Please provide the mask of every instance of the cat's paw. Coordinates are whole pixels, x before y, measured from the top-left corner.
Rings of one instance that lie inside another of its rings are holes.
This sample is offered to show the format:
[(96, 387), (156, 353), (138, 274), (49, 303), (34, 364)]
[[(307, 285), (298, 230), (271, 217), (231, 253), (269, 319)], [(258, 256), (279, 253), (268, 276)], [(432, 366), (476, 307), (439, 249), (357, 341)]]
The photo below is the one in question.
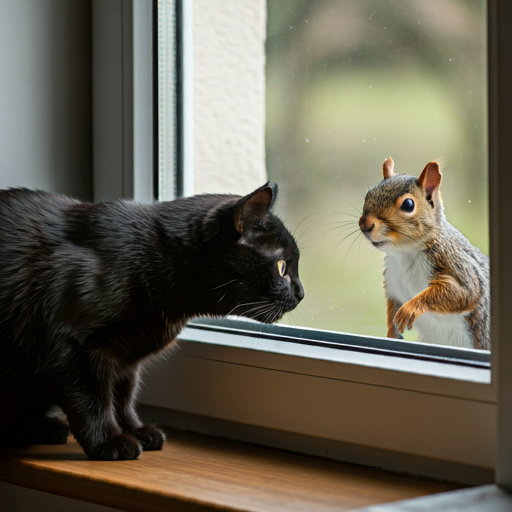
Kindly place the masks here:
[(142, 451), (142, 446), (131, 434), (123, 433), (109, 439), (105, 442), (89, 450), (86, 450), (88, 457), (93, 460), (113, 461), (116, 460), (133, 460), (138, 458)]
[(50, 418), (46, 418), (37, 425), (37, 433), (36, 444), (63, 444), (67, 443), (68, 438), (71, 432), (68, 424), (56, 417), (52, 417)]
[(68, 424), (64, 421), (56, 417), (42, 417), (38, 418), (34, 418), (18, 428), (16, 432), (13, 432), (13, 446), (44, 444), (54, 445), (55, 444), (65, 444), (71, 432)]
[(57, 418), (38, 417), (22, 422), (24, 423), (3, 424), (0, 430), (0, 447), (5, 448), (14, 449), (21, 448), (32, 445), (45, 444), (65, 444), (70, 434), (70, 429), (67, 423)]
[(135, 437), (141, 444), (144, 450), (160, 450), (164, 444), (165, 438), (165, 434), (158, 428), (154, 425), (150, 424), (146, 424), (141, 427), (137, 429), (132, 432)]

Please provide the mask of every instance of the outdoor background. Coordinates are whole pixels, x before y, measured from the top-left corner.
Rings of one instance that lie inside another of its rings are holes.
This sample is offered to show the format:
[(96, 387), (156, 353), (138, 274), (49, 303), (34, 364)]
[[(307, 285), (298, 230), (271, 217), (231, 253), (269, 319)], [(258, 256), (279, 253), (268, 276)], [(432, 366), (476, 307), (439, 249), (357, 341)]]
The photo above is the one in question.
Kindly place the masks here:
[[(385, 304), (382, 286), (382, 253), (368, 244), (359, 233), (357, 222), (367, 189), (382, 180), (382, 163), (389, 155), (395, 160), (395, 172), (419, 175), (428, 161), (441, 158), (443, 176), (442, 191), (448, 220), (488, 255), (486, 60), (485, 1), (476, 0), (268, 0), (267, 6), (266, 75), (266, 161), (269, 180), (279, 184), (279, 198), (276, 211), (295, 235), (301, 250), (300, 274), (307, 296), (297, 310), (285, 316), (281, 323), (379, 336), (386, 335)], [(405, 339), (417, 339), (417, 334), (407, 333)]]

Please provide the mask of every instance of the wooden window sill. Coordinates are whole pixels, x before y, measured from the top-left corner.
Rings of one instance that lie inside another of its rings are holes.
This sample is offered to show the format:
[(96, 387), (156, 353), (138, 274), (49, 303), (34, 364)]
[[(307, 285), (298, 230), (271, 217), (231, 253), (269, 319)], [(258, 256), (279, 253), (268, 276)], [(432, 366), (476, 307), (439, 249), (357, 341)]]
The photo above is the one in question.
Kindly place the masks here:
[(267, 448), (176, 431), (168, 431), (168, 438), (162, 451), (144, 452), (137, 461), (97, 462), (88, 460), (77, 443), (71, 438), (66, 445), (50, 446), (38, 446), (0, 454), (0, 480), (24, 487), (129, 511), (159, 512), (164, 511), (182, 512), (222, 510), (254, 512), (309, 511), (319, 512), (353, 510), (361, 507), (421, 496), (461, 488), (457, 485), (420, 479)]

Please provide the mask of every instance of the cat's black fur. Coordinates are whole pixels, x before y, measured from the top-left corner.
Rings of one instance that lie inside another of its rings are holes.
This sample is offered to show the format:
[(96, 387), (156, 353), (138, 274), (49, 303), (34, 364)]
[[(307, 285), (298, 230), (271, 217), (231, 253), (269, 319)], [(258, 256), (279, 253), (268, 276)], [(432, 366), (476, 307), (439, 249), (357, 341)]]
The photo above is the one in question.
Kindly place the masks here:
[[(70, 429), (90, 459), (136, 459), (142, 450), (161, 449), (164, 439), (163, 433), (153, 425), (143, 425), (135, 411), (134, 404), (141, 365), (150, 356), (171, 346), (188, 319), (200, 315), (224, 316), (235, 314), (270, 323), (296, 307), (304, 294), (298, 275), (299, 252), (294, 240), (282, 223), (270, 210), (277, 191), (276, 186), (266, 185), (247, 196), (205, 195), (146, 205), (128, 201), (90, 204), (55, 194), (18, 189), (0, 190), (0, 444), (13, 447), (25, 444), (65, 443)], [(60, 406), (67, 416), (69, 427), (61, 420), (47, 418), (47, 410), (54, 405)], [(277, 260), (287, 261), (287, 275), (282, 277), (277, 268)]]

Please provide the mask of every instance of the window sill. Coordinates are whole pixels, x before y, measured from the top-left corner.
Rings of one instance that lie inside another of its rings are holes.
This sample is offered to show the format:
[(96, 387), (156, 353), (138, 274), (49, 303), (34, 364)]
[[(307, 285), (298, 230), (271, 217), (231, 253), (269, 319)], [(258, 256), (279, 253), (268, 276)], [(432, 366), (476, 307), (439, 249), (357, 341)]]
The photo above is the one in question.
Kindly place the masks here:
[[(243, 330), (226, 328), (220, 330), (204, 329), (205, 325), (191, 324), (180, 333), (180, 355), (274, 369), (307, 375), (394, 388), (481, 401), (491, 403), (496, 401), (491, 385), (491, 372), (489, 367), (467, 367), (445, 361), (427, 360), (404, 358), (391, 352), (371, 353), (355, 350), (348, 350), (346, 346), (340, 345), (336, 348), (310, 345), (292, 340), (283, 341), (281, 336), (265, 337), (248, 331), (246, 336)], [(350, 335), (354, 338), (365, 340), (364, 336)], [(451, 346), (452, 351), (459, 350)], [(257, 324), (259, 328), (266, 327)], [(387, 374), (384, 380), (382, 374)]]
[[(179, 345), (171, 358), (158, 360), (148, 370), (139, 399), (144, 406), (248, 426), (280, 434), (279, 440), (269, 445), (287, 450), (290, 443), (281, 443), (286, 435), (314, 440), (314, 450), (298, 441), (292, 450), (312, 454), (339, 453), (335, 459), (396, 471), (481, 485), (492, 482), (495, 462), (496, 408), (494, 392), (490, 383), (490, 369), (468, 368), (440, 362), (422, 361), (329, 348), (313, 347), (298, 343), (200, 329), (190, 326), (181, 333)], [(199, 432), (232, 438), (222, 430)], [(413, 465), (397, 462), (397, 456), (414, 459)], [(351, 447), (362, 447), (373, 451), (363, 454)], [(433, 462), (443, 465), (444, 469), (428, 469)], [(175, 422), (165, 418), (160, 423), (175, 427)], [(251, 441), (244, 434), (238, 440)]]
[(169, 434), (163, 451), (143, 453), (138, 461), (108, 462), (95, 462), (87, 460), (81, 449), (73, 439), (65, 445), (51, 446), (37, 446), (3, 455), (0, 459), (0, 480), (16, 485), (66, 497), (129, 511), (157, 512), (168, 510), (188, 512), (214, 510), (237, 511), (317, 511), (348, 510), (452, 490), (461, 486), (409, 477), (235, 442), (221, 440), (172, 430)]

